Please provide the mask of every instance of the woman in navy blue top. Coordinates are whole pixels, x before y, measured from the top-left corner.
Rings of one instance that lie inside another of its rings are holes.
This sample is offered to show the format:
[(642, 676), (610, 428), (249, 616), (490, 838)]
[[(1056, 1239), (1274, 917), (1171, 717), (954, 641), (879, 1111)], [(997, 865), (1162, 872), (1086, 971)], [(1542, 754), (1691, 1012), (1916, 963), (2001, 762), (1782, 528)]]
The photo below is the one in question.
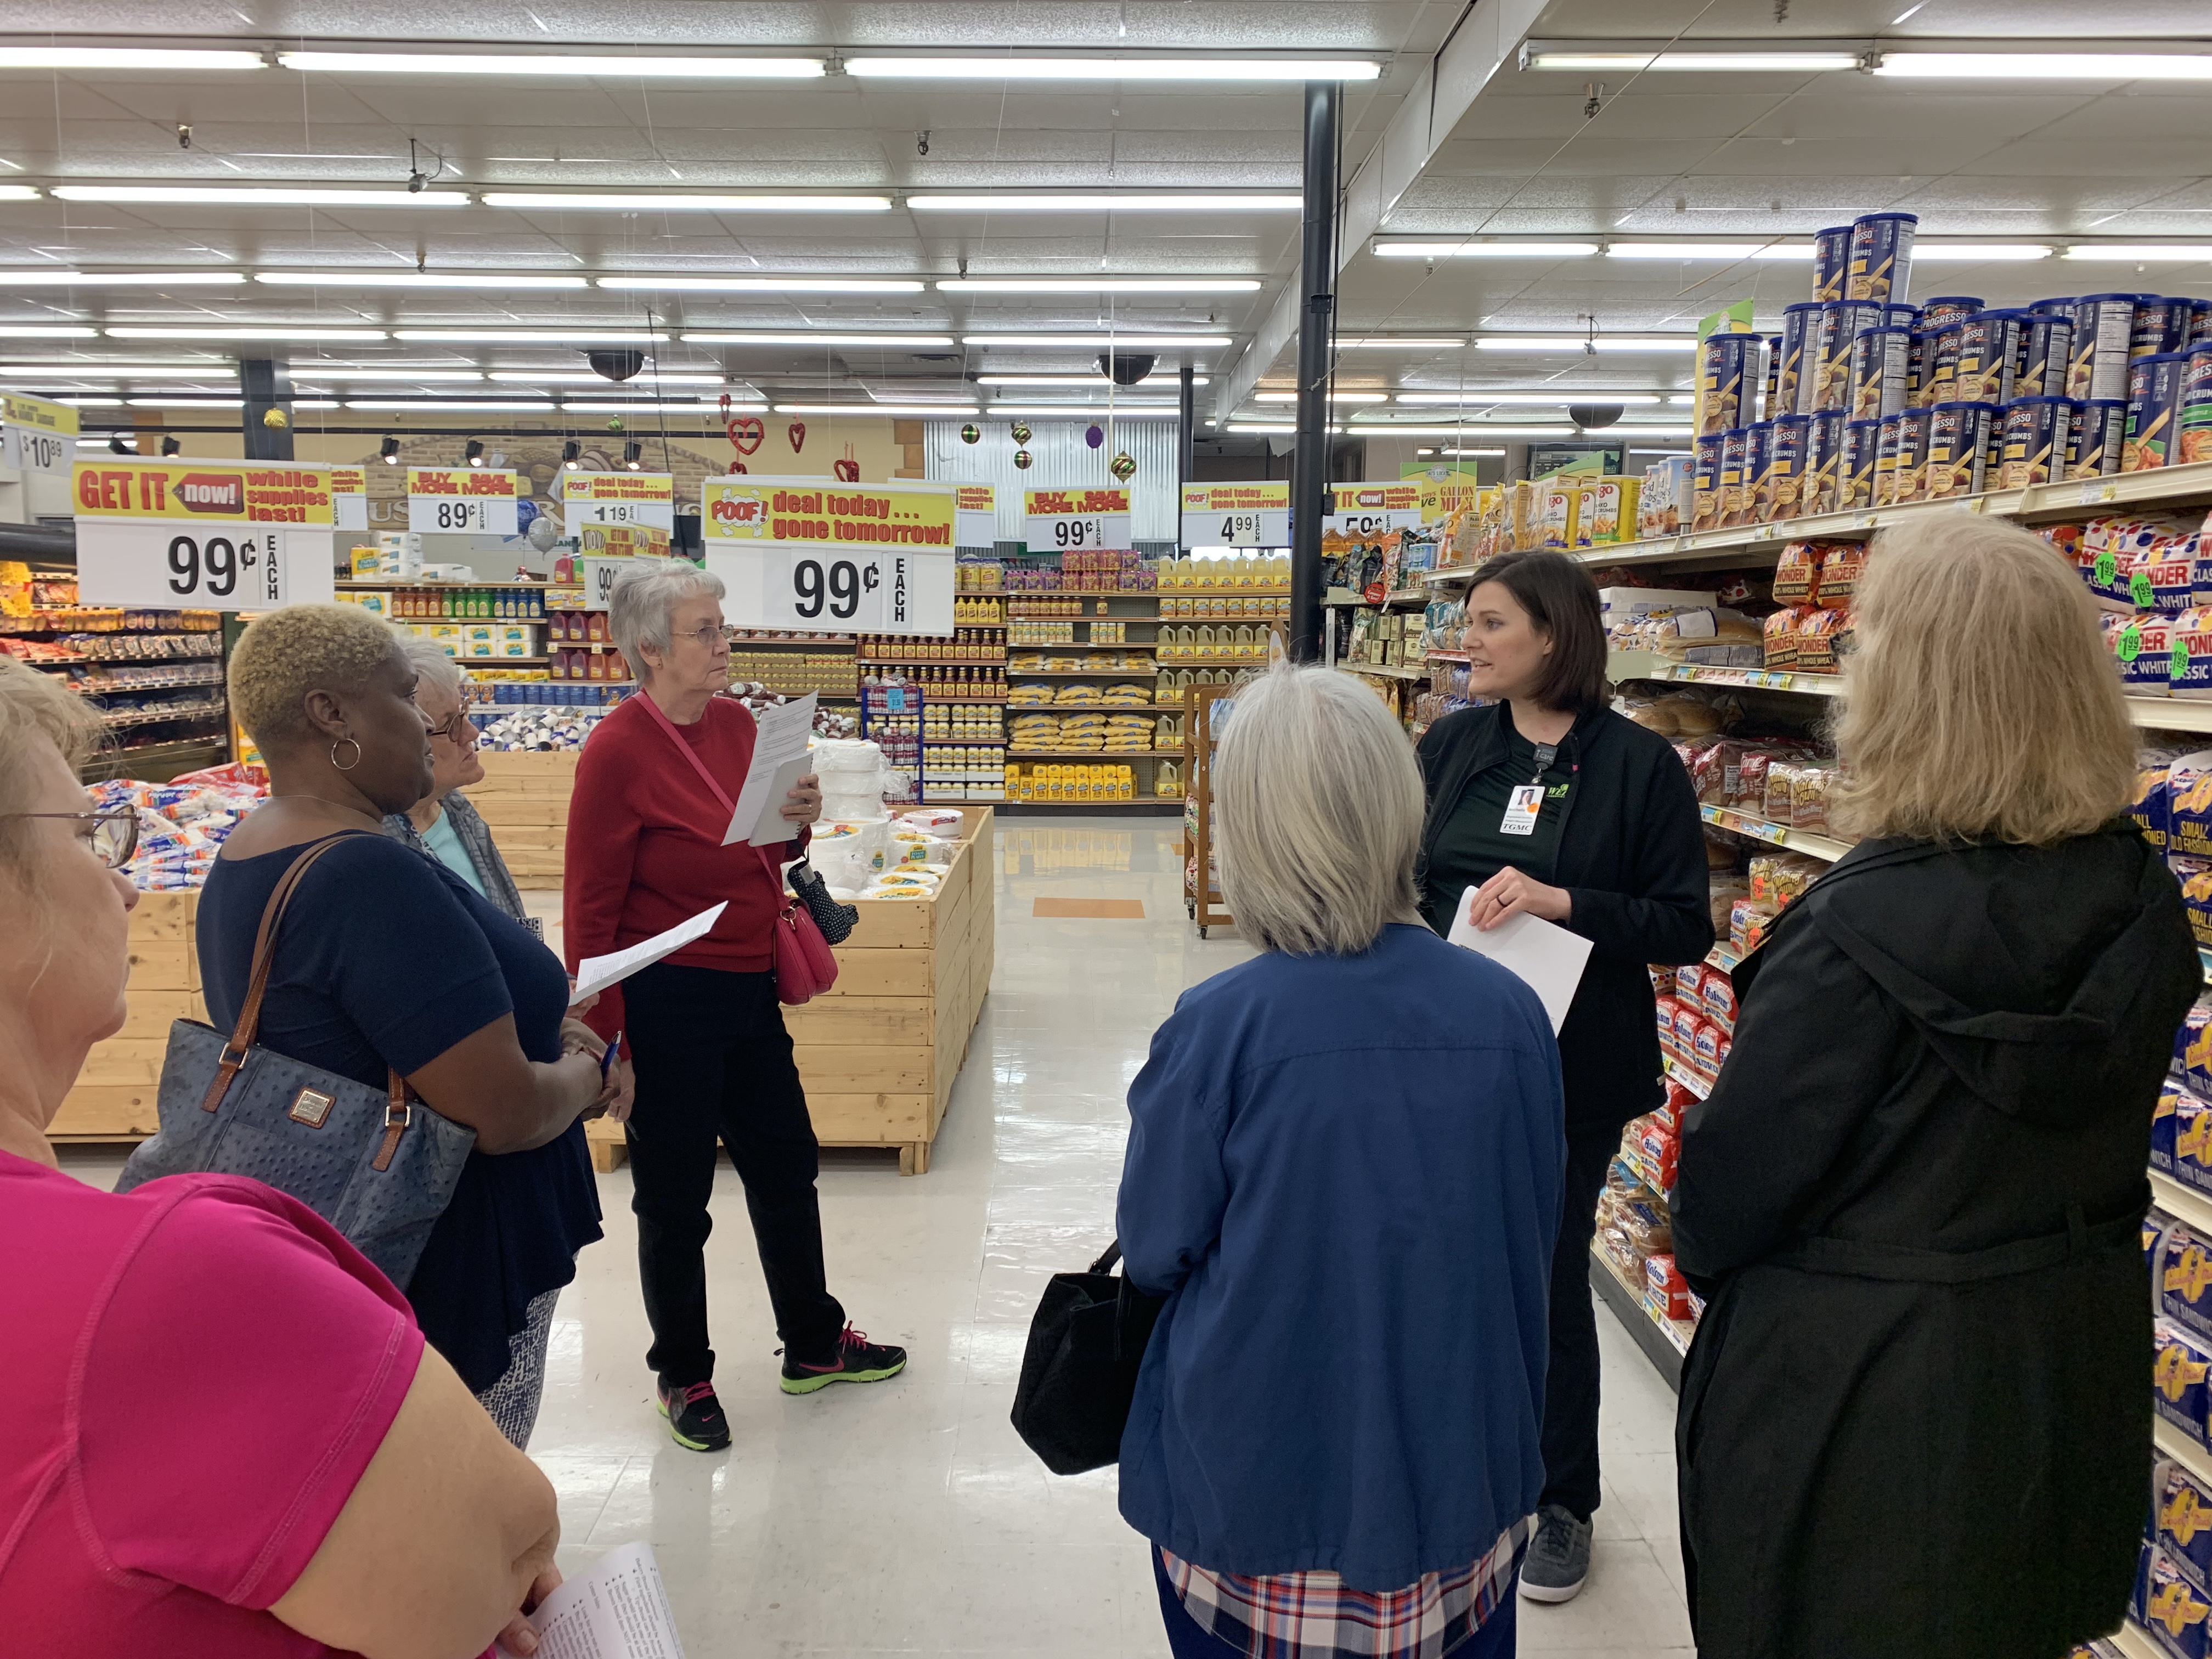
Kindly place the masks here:
[(1150, 1540), (1171, 1645), (1180, 1659), (1238, 1651), (1278, 1658), (1510, 1654), (1516, 1571), (1545, 1475), (1539, 1434), (1545, 1383), (1548, 1283), (1565, 1156), (1557, 1045), (1534, 991), (1487, 958), (1444, 942), (1420, 923), (1412, 873), (1424, 805), (1417, 763), (1401, 730), (1364, 686), (1327, 670), (1279, 668), (1237, 691), (1212, 773), (1223, 888), (1240, 932), (1263, 953), (1184, 994), (1128, 1094), (1132, 1123), (1116, 1216), (1129, 1279), (1167, 1300), (1147, 1346), (1120, 1455), (1121, 1512)]
[(428, 725), (412, 701), (416, 674), (389, 627), (355, 607), (307, 605), (276, 611), (252, 624), (233, 657), (230, 699), (269, 768), (272, 796), (234, 832), (210, 872), (197, 913), (198, 949), (210, 1019), (221, 1030), (233, 1027), (246, 992), (257, 930), (269, 896), (304, 847), (339, 836), (295, 891), (276, 949), (258, 1036), (263, 1047), (380, 1088), (396, 1068), (432, 1109), (476, 1130), (478, 1142), (405, 1290), (422, 1329), (517, 1445), (526, 1444), (536, 1414), (552, 1300), (574, 1275), (576, 1251), (600, 1237), (599, 1206), (580, 1118), (590, 1107), (615, 1103), (628, 1087), (627, 1068), (617, 1060), (602, 1079), (599, 1041), (566, 1014), (569, 984), (562, 963), (537, 939), (445, 867), (382, 835), (381, 821), (428, 792)]

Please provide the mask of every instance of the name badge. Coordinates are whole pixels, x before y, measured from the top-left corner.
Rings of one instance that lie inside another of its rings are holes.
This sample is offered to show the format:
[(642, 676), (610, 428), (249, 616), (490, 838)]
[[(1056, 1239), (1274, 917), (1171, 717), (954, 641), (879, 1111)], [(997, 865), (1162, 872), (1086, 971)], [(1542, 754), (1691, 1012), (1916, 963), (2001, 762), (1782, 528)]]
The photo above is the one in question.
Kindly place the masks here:
[(1534, 832), (1545, 793), (1544, 787), (1540, 783), (1513, 787), (1500, 826), (1502, 835), (1530, 836)]

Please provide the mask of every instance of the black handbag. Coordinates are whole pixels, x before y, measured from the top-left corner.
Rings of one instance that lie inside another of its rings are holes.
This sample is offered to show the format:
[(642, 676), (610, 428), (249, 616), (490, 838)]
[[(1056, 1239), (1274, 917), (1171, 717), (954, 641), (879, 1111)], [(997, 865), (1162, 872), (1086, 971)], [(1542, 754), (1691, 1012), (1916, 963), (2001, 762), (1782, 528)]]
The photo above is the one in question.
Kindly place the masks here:
[(1073, 1474), (1116, 1463), (1145, 1350), (1165, 1298), (1148, 1295), (1111, 1270), (1121, 1256), (1118, 1240), (1085, 1272), (1054, 1274), (1033, 1316), (1012, 1413), (1012, 1426), (1054, 1474)]
[(825, 883), (803, 855), (786, 872), (786, 882), (790, 890), (805, 907), (826, 942), (833, 946), (844, 942), (856, 927), (860, 916), (856, 906), (838, 902), (831, 896)]

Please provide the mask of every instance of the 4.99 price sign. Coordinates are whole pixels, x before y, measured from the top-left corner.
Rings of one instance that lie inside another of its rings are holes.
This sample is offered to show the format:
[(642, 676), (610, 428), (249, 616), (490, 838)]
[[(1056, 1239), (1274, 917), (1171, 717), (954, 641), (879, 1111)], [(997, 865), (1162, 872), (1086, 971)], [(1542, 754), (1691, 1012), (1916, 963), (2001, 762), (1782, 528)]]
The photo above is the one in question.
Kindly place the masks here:
[(332, 599), (332, 494), (329, 468), (201, 462), (106, 464), (79, 461), (73, 468), (80, 590), (86, 604), (173, 609), (258, 610)]

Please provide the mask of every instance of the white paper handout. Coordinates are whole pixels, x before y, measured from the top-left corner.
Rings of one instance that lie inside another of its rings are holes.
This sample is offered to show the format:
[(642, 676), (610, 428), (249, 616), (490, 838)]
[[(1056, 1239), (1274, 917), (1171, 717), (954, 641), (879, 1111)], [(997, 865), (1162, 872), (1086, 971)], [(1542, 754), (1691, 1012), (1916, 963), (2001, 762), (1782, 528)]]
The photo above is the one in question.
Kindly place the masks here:
[[(609, 1551), (580, 1576), (564, 1582), (527, 1620), (541, 1638), (537, 1659), (683, 1659), (683, 1652), (653, 1550), (646, 1542), (633, 1542)], [(501, 1659), (512, 1659), (503, 1644), (495, 1650)]]
[(805, 775), (817, 695), (811, 692), (792, 702), (763, 710), (757, 716), (757, 736), (751, 759), (722, 843), (725, 847), (744, 839), (757, 846), (771, 845), (791, 840), (794, 829), (780, 817), (787, 795), (799, 776)]
[(621, 981), (672, 954), (710, 932), (726, 907), (726, 900), (665, 932), (619, 951), (585, 959), (579, 962), (576, 984), (570, 999), (571, 1005)]
[(1566, 1015), (1593, 945), (1588, 939), (1526, 912), (1513, 915), (1486, 933), (1476, 930), (1469, 919), (1471, 906), (1480, 885), (1470, 885), (1463, 894), (1447, 939), (1449, 943), (1468, 948), (1493, 959), (1526, 981), (1540, 996), (1556, 1036)]

